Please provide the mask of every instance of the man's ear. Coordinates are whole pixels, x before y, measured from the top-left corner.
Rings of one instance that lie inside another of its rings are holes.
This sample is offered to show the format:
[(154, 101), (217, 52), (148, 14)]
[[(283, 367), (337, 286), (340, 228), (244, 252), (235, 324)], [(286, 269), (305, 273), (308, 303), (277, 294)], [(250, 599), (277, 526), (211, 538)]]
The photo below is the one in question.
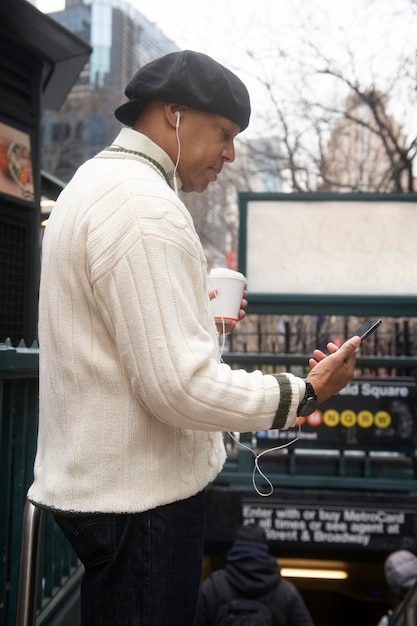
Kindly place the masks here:
[(181, 119), (182, 113), (185, 108), (181, 105), (174, 103), (165, 103), (165, 114), (169, 124), (175, 128), (177, 128)]

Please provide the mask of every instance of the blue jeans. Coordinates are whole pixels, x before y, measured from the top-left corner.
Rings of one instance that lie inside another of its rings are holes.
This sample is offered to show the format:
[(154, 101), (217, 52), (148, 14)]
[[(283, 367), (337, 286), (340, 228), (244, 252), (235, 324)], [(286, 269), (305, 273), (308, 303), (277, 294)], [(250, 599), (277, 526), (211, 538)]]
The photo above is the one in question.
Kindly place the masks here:
[(137, 514), (97, 514), (73, 516), (58, 514), (54, 516), (85, 568), (81, 589), (81, 626), (193, 626), (194, 622), (201, 574), (205, 525), (205, 490), (188, 499)]

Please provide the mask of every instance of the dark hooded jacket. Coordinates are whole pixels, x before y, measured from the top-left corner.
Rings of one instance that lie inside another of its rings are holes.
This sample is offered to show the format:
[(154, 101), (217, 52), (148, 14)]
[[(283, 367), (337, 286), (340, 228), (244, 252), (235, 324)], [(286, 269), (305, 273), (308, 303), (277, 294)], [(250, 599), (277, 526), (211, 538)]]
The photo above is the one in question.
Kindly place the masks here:
[(275, 558), (269, 554), (268, 546), (263, 531), (257, 526), (243, 526), (238, 532), (237, 537), (227, 556), (227, 564), (224, 570), (217, 570), (201, 584), (197, 614), (196, 626), (216, 626), (216, 617), (223, 600), (231, 595), (237, 598), (241, 597), (266, 601), (274, 617), (276, 626), (314, 626), (311, 616), (300, 594), (294, 584), (280, 577), (280, 569)]

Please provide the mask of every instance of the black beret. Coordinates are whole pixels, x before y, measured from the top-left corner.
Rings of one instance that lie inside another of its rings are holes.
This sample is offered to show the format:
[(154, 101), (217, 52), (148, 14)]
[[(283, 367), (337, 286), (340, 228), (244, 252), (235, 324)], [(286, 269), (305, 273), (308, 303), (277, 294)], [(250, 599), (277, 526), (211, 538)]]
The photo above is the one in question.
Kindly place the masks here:
[(114, 114), (119, 121), (128, 126), (133, 126), (146, 103), (153, 100), (183, 104), (199, 110), (220, 115), (229, 119), (239, 125), (241, 131), (248, 127), (251, 112), (249, 95), (246, 86), (235, 74), (207, 55), (192, 51), (187, 50), (168, 54), (154, 60), (140, 68), (124, 90), (129, 101), (117, 108)]

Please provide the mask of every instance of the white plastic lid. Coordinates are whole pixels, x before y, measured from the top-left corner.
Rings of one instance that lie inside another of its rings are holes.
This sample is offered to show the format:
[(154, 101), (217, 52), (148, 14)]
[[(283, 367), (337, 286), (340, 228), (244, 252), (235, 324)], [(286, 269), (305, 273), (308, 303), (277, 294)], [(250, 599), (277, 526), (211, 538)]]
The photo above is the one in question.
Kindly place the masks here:
[(212, 277), (229, 278), (233, 278), (241, 280), (245, 282), (246, 284), (246, 277), (241, 273), (237, 271), (226, 268), (213, 268), (210, 273), (211, 278)]

